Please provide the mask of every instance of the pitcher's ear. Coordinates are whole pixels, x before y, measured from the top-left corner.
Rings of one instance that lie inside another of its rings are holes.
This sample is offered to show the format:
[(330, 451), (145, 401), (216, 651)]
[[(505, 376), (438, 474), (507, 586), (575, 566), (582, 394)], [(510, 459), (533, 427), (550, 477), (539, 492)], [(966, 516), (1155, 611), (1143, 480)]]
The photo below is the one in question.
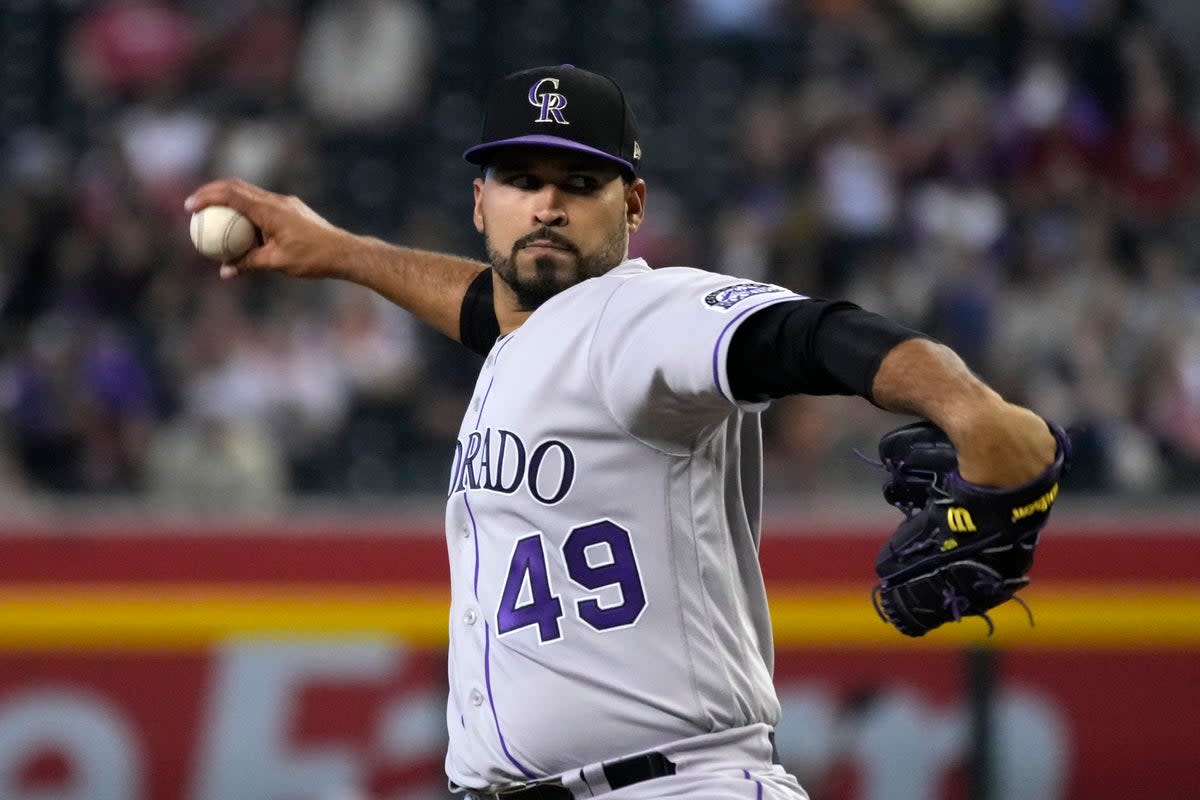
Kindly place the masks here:
[(484, 190), (484, 177), (476, 177), (473, 182), (474, 203), (473, 216), (473, 221), (476, 228), (479, 233), (483, 233), (484, 229), (484, 220), (482, 208), (482, 198)]
[(626, 188), (626, 217), (630, 233), (635, 232), (640, 226), (644, 218), (646, 198), (646, 184), (644, 180), (636, 177)]

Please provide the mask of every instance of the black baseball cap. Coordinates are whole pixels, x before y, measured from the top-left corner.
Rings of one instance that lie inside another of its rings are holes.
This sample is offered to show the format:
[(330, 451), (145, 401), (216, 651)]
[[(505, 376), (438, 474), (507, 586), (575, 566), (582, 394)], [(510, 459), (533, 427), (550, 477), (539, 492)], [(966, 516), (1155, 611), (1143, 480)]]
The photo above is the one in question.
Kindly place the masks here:
[(480, 143), (465, 151), (464, 157), (469, 163), (484, 166), (497, 148), (523, 145), (556, 148), (591, 154), (616, 163), (630, 176), (636, 175), (641, 156), (634, 115), (620, 88), (610, 77), (568, 65), (532, 68), (508, 75), (494, 85), (487, 100)]

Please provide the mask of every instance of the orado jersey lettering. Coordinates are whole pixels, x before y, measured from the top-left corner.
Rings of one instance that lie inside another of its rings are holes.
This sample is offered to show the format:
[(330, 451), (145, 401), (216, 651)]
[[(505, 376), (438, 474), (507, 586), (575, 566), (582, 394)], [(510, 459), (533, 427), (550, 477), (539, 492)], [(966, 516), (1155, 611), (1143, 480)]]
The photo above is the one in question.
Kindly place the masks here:
[(548, 439), (531, 446), (526, 444), (518, 434), (506, 429), (483, 428), (460, 438), (456, 444), (448, 496), (471, 489), (490, 491), (511, 495), (523, 488), (538, 502), (548, 505), (556, 504), (566, 497), (575, 482), (576, 456), (568, 444), (555, 439)]

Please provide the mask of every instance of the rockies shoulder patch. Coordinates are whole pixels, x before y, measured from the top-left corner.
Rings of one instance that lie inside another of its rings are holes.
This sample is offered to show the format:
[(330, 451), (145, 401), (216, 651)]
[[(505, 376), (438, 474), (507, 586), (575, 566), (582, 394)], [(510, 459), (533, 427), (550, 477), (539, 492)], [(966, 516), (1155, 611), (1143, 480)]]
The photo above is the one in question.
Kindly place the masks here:
[(775, 285), (751, 282), (743, 282), (724, 287), (708, 294), (704, 299), (704, 303), (715, 310), (728, 310), (741, 301), (760, 294), (781, 292), (786, 291), (783, 287)]

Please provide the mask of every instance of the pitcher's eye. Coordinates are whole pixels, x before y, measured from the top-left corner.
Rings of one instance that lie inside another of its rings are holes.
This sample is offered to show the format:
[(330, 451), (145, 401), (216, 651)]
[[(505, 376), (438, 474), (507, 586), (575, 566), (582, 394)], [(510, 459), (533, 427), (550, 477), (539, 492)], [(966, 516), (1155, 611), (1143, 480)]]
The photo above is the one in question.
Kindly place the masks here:
[(588, 194), (592, 193), (598, 189), (600, 185), (599, 181), (595, 176), (584, 173), (577, 173), (569, 175), (562, 185), (563, 189), (578, 194)]
[(541, 187), (542, 183), (532, 175), (527, 173), (515, 173), (508, 176), (505, 180), (506, 184), (518, 189), (525, 191), (534, 191)]

